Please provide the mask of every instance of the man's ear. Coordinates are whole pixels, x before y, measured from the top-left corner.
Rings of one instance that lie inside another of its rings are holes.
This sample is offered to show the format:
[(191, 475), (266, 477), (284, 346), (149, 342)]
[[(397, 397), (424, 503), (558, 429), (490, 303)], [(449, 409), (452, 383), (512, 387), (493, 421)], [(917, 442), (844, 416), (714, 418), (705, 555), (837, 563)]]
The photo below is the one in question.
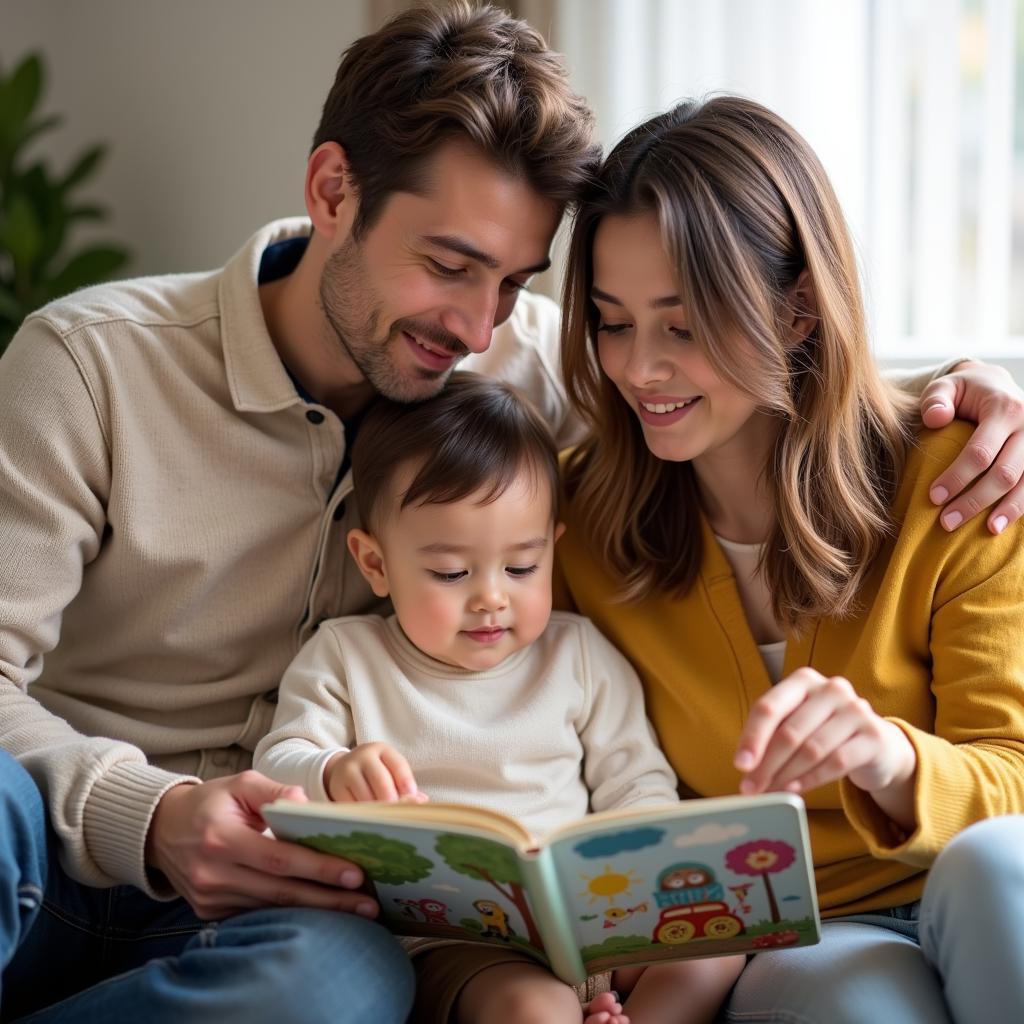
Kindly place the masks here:
[(346, 152), (342, 146), (334, 142), (324, 142), (308, 158), (305, 185), (305, 204), (315, 232), (327, 239), (339, 240), (348, 236), (354, 222), (358, 204)]
[(389, 596), (389, 589), (382, 551), (375, 537), (360, 529), (351, 529), (347, 536), (347, 547), (358, 568), (371, 587), (375, 595), (382, 598)]
[(795, 347), (804, 341), (815, 329), (819, 322), (817, 298), (809, 270), (805, 267), (801, 272), (789, 293), (789, 316), (790, 320), (787, 341)]

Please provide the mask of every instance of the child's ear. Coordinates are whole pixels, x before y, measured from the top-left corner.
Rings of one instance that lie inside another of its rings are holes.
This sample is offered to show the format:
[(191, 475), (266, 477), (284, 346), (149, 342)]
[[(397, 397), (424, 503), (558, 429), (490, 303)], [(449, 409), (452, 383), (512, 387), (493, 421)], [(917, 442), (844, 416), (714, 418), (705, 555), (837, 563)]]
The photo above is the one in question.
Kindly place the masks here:
[(360, 529), (351, 529), (347, 536), (347, 547), (358, 568), (371, 587), (375, 595), (382, 598), (389, 596), (389, 589), (382, 551), (376, 539), (368, 533)]
[(561, 522), (557, 522), (555, 526), (554, 533), (554, 542), (558, 541), (565, 531), (566, 527), (565, 523)]

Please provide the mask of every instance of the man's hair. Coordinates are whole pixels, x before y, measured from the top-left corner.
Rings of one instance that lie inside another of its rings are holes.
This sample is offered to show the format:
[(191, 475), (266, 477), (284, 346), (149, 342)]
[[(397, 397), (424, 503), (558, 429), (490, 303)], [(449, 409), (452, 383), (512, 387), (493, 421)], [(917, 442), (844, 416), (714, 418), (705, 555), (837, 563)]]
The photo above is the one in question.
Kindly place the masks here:
[[(454, 503), (479, 493), (481, 505), (496, 500), (524, 472), (530, 475), (539, 500), (551, 501), (552, 518), (556, 518), (559, 475), (557, 448), (549, 429), (532, 405), (509, 385), (466, 371), (458, 371), (438, 395), (418, 403), (402, 403), (380, 398), (372, 405), (361, 424), (351, 453), (355, 495), (362, 523), (371, 533), (388, 515), (412, 505)], [(415, 465), (415, 477), (401, 495), (391, 490), (400, 468)]]
[(344, 147), (360, 203), (354, 230), (357, 239), (373, 224), (388, 196), (397, 191), (419, 193), (426, 189), (425, 164), (443, 144), (458, 139), (469, 141), (498, 167), (524, 180), (541, 196), (561, 207), (573, 202), (599, 161), (600, 149), (592, 140), (594, 117), (584, 100), (570, 89), (563, 61), (530, 25), (490, 6), (472, 7), (466, 0), (456, 0), (443, 7), (417, 7), (397, 15), (376, 32), (359, 39), (345, 51), (313, 141), (313, 149), (330, 140)]

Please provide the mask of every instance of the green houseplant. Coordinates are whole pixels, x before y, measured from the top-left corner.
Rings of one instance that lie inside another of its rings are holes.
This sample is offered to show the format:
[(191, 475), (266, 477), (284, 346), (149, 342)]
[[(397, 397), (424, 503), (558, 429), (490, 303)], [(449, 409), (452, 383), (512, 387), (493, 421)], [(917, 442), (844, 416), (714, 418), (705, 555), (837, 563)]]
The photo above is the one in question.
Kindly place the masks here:
[(69, 231), (77, 222), (106, 220), (108, 211), (100, 204), (80, 202), (75, 198), (81, 185), (94, 174), (105, 154), (104, 145), (93, 145), (80, 154), (64, 174), (54, 173), (43, 159), (29, 160), (25, 151), (39, 135), (56, 127), (63, 120), (58, 115), (40, 116), (37, 111), (44, 84), (43, 64), (37, 53), (23, 59), (8, 76), (0, 65), (0, 355), (26, 315), (51, 299), (113, 275), (128, 259), (128, 250), (115, 244), (94, 244), (68, 252)]

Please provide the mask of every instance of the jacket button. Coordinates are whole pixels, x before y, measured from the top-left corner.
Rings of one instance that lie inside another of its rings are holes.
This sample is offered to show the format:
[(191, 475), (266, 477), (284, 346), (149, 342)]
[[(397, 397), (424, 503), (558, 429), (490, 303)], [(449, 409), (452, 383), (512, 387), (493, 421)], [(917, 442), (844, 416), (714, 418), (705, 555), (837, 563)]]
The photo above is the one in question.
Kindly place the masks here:
[(325, 419), (324, 414), (317, 410), (313, 409), (306, 412), (306, 417), (309, 422), (315, 425), (321, 424)]

